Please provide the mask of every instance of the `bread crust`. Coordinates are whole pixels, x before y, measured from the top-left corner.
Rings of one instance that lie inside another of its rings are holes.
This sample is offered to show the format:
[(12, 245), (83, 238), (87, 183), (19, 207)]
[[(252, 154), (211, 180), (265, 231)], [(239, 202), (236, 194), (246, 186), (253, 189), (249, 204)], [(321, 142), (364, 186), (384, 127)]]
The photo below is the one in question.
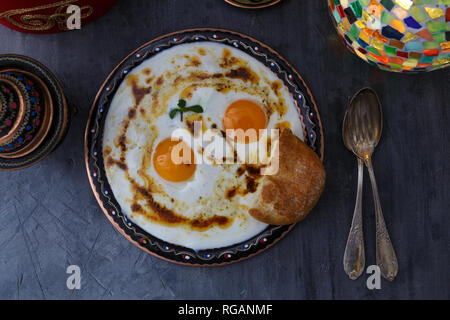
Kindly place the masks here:
[(273, 225), (285, 225), (295, 223), (304, 219), (317, 203), (325, 187), (326, 173), (321, 161), (315, 152), (302, 141), (292, 133), (291, 129), (285, 129), (280, 133), (279, 144), (279, 168), (277, 173), (273, 175), (267, 175), (262, 178), (260, 187), (257, 192), (257, 196), (254, 205), (248, 212), (256, 219), (265, 223)]

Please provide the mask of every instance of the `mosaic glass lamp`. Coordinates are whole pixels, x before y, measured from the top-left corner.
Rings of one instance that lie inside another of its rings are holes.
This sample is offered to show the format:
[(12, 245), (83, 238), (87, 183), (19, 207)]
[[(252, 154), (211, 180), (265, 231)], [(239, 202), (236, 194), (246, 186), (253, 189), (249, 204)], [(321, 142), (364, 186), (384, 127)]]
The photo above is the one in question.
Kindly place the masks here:
[(450, 0), (327, 0), (333, 21), (340, 35), (350, 50), (354, 52), (361, 58), (371, 64), (385, 70), (397, 72), (417, 72), (434, 70), (450, 66)]

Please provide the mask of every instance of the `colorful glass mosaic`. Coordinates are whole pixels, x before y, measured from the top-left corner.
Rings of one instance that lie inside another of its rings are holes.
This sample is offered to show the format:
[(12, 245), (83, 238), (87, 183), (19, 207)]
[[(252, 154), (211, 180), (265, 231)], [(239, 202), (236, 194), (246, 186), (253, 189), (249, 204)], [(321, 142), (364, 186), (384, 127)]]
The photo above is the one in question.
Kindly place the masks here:
[(399, 72), (413, 72), (428, 71), (450, 66), (450, 0), (328, 0), (330, 11), (338, 31), (349, 48), (365, 61), (384, 70)]

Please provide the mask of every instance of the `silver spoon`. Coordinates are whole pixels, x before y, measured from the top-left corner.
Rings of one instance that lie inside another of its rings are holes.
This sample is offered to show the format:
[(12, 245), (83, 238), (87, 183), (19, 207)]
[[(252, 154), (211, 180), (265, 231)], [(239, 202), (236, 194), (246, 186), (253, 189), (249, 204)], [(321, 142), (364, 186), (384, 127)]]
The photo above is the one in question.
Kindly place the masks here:
[[(364, 270), (365, 264), (365, 255), (362, 220), (362, 202), (363, 180), (363, 173), (364, 165), (361, 158), (357, 157), (358, 163), (358, 180), (356, 201), (354, 211), (351, 227), (348, 237), (344, 254), (343, 264), (344, 266), (344, 270), (351, 280), (356, 280), (361, 275)], [(344, 117), (342, 131), (342, 135), (345, 146), (352, 152), (353, 152), (351, 141), (353, 135), (350, 131), (348, 118), (346, 112)]]
[(351, 134), (351, 145), (354, 153), (363, 160), (368, 170), (372, 186), (375, 207), (376, 225), (376, 261), (381, 271), (381, 275), (389, 281), (393, 281), (398, 272), (398, 264), (395, 252), (386, 227), (382, 211), (375, 177), (371, 160), (372, 154), (380, 139), (382, 131), (382, 115), (381, 104), (375, 92), (369, 88), (364, 88), (357, 93), (353, 99), (347, 111), (348, 123), (348, 129)]

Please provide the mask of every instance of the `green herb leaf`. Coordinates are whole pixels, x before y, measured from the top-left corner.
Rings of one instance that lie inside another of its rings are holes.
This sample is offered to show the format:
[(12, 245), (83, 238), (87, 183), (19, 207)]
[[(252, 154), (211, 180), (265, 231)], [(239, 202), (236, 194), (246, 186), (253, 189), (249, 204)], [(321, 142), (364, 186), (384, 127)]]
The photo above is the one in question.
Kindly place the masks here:
[(180, 113), (181, 117), (181, 121), (183, 121), (183, 114), (184, 112), (188, 112), (203, 113), (204, 110), (203, 109), (200, 105), (196, 105), (188, 107), (186, 107), (187, 102), (183, 99), (180, 99), (178, 103), (178, 107), (180, 108), (175, 108), (170, 111), (169, 113), (169, 117), (172, 119), (175, 117), (178, 112)]
[(204, 110), (203, 109), (200, 105), (193, 105), (195, 106), (191, 106), (187, 108), (186, 107), (186, 111), (191, 111), (197, 113), (203, 113)]
[(179, 111), (180, 112), (181, 112), (180, 109), (176, 108), (177, 109), (172, 109), (169, 114), (170, 118), (173, 119)]

